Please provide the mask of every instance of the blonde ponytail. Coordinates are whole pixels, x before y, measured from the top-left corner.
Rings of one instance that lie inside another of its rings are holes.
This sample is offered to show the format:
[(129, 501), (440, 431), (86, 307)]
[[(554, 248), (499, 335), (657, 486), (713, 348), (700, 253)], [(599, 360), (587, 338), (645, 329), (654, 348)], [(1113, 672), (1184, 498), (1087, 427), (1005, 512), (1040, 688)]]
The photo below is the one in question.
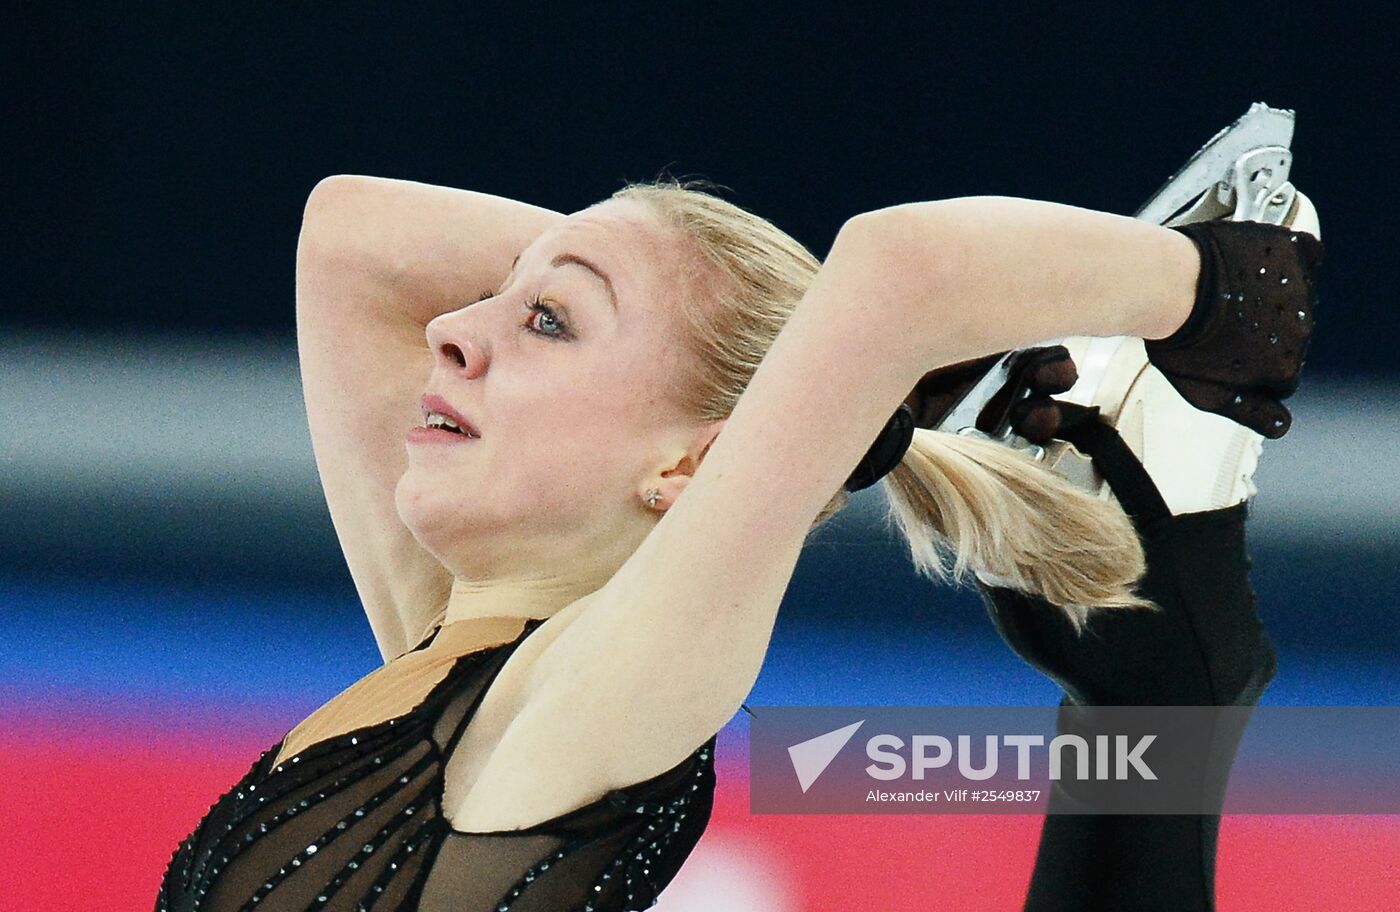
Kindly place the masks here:
[(1034, 461), (1029, 455), (984, 438), (918, 429), (904, 459), (884, 480), (889, 503), (888, 519), (906, 538), (916, 570), (930, 578), (961, 583), (973, 572), (996, 578), (998, 584), (1036, 594), (1064, 610), (1076, 627), (1082, 627), (1090, 609), (1155, 607), (1133, 591), (1146, 569), (1145, 556), (1132, 522), (1118, 504), (1093, 496)]

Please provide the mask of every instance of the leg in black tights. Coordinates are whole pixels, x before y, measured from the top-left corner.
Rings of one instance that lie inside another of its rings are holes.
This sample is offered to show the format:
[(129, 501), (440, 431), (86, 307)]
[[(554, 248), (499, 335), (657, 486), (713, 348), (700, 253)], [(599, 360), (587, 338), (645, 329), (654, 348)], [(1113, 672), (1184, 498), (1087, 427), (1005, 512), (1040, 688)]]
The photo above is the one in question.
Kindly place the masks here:
[[(1256, 704), (1276, 670), (1275, 652), (1255, 609), (1244, 532), (1248, 503), (1216, 510), (1171, 516), (1145, 471), (1114, 433), (1095, 429), (1094, 458), (1139, 531), (1147, 558), (1147, 574), (1138, 591), (1161, 607), (1162, 611), (1112, 610), (1092, 614), (1086, 632), (1078, 634), (1062, 612), (1037, 597), (1000, 587), (978, 586), (999, 632), (1020, 656), (1063, 686), (1065, 704), (1184, 706)], [(1056, 813), (1075, 804), (1057, 785), (1052, 792), (1025, 909), (1037, 912), (1052, 910), (1213, 910), (1215, 854), (1220, 815), (1101, 815)], [(1236, 740), (1211, 761), (1225, 775), (1233, 759)]]

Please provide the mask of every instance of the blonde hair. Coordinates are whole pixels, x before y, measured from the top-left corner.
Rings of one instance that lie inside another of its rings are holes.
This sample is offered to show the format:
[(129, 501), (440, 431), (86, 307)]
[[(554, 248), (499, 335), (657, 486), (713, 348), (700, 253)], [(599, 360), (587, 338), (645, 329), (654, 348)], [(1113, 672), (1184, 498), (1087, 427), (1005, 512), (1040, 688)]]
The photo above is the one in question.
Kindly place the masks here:
[[(903, 461), (882, 480), (889, 507), (886, 519), (904, 535), (917, 571), (930, 578), (962, 583), (973, 570), (999, 578), (997, 583), (1037, 594), (1063, 609), (1077, 628), (1083, 625), (1090, 609), (1153, 606), (1133, 591), (1145, 571), (1145, 557), (1132, 522), (1119, 506), (1091, 495), (1019, 452), (989, 440), (918, 428)], [(623, 186), (611, 198), (641, 203), (690, 244), (699, 259), (684, 274), (691, 286), (678, 302), (694, 355), (678, 384), (682, 408), (702, 423), (727, 417), (820, 267), (820, 261), (801, 244), (769, 222), (709, 192), (709, 182), (663, 179)], [(815, 529), (847, 505), (850, 493), (838, 490), (812, 523)]]

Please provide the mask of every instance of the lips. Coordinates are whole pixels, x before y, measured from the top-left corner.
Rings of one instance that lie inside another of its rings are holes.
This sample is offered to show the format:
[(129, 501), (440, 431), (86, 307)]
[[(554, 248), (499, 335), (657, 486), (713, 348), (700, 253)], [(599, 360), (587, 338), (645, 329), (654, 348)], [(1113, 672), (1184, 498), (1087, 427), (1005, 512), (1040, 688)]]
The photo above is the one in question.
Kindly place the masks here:
[(426, 393), (421, 400), (421, 409), (425, 427), (428, 414), (432, 412), (437, 412), (452, 419), (467, 436), (479, 438), (481, 436), (479, 428), (456, 409), (441, 396), (434, 393)]

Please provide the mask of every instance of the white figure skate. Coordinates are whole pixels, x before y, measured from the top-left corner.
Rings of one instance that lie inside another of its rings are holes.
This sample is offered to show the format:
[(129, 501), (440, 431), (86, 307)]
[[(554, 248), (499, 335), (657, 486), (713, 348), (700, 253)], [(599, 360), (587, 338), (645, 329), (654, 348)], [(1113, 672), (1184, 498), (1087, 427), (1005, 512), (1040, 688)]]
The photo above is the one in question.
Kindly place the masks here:
[[(1185, 401), (1148, 360), (1140, 337), (1062, 337), (1037, 344), (1066, 346), (1079, 372), (1078, 383), (1056, 399), (1099, 408), (1101, 419), (1114, 427), (1150, 475), (1174, 515), (1235, 505), (1256, 493), (1252, 479), (1264, 437), (1228, 418), (1200, 410)], [(1255, 103), (1243, 117), (1214, 136), (1136, 212), (1135, 217), (1166, 226), (1218, 219), (1247, 220), (1292, 227), (1321, 238), (1317, 215), (1312, 203), (1289, 182), (1294, 112)], [(938, 426), (939, 430), (985, 436), (1029, 453), (1072, 482), (1106, 500), (1115, 498), (1089, 458), (1070, 443), (1056, 440), (1042, 447), (1012, 432), (1006, 419), (988, 434), (974, 426), (983, 405), (1009, 381), (1008, 363), (1016, 352), (1009, 352), (972, 388)]]

